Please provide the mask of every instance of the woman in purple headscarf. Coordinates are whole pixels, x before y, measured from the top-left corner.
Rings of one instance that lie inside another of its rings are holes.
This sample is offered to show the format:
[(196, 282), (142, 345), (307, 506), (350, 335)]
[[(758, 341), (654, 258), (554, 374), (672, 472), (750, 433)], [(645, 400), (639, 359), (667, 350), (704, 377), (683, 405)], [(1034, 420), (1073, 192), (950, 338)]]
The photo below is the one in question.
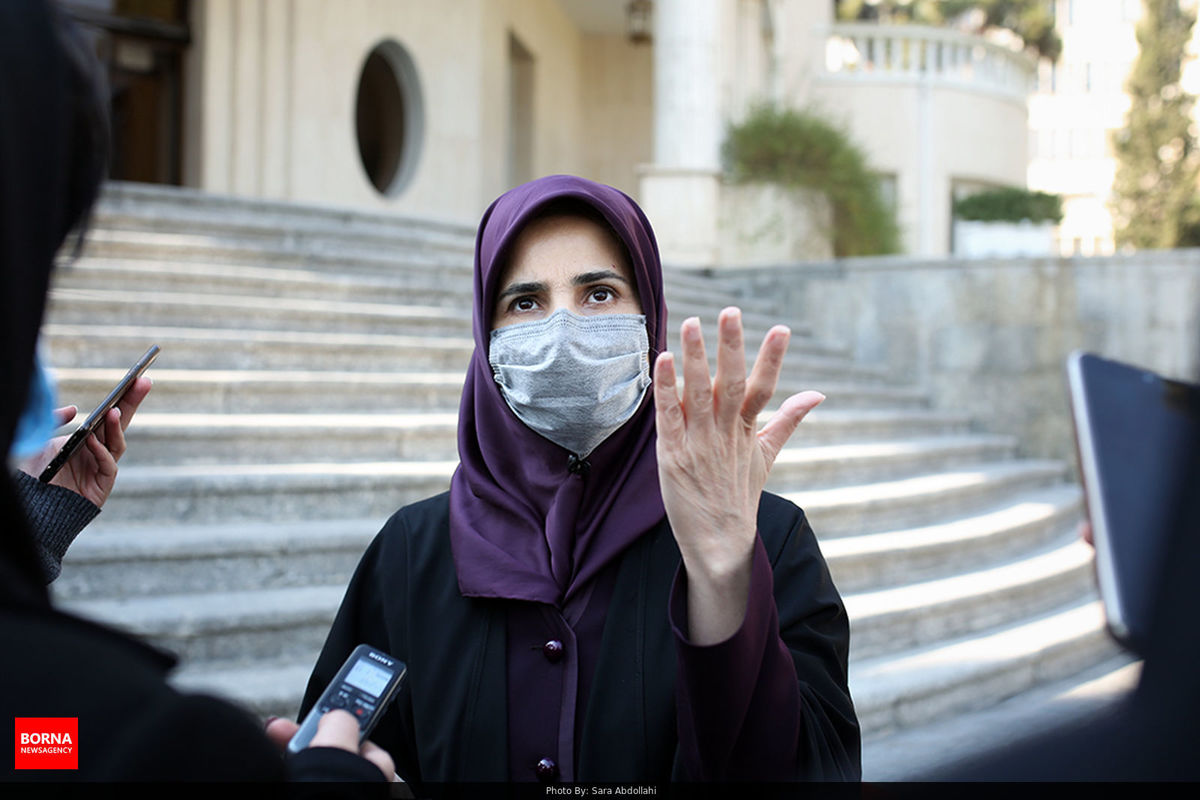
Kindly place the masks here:
[(395, 705), (371, 737), (394, 756), (400, 776), (419, 785), (469, 781), (651, 782), (681, 780), (858, 779), (859, 729), (845, 681), (849, 623), (803, 511), (762, 488), (774, 458), (807, 412), (824, 398), (814, 391), (791, 396), (760, 432), (756, 420), (774, 393), (789, 335), (781, 325), (769, 331), (748, 377), (739, 311), (728, 308), (720, 315), (716, 377), (710, 376), (698, 319), (682, 325), (682, 397), (667, 342), (661, 266), (651, 226), (633, 200), (611, 187), (561, 174), (532, 181), (499, 197), (482, 217), (476, 243), (473, 328), (476, 346), (466, 379), (459, 415), (459, 465), (449, 492), (397, 511), (363, 556), (309, 684), (301, 712), (305, 713), (354, 646), (366, 641), (406, 661), (409, 675)]

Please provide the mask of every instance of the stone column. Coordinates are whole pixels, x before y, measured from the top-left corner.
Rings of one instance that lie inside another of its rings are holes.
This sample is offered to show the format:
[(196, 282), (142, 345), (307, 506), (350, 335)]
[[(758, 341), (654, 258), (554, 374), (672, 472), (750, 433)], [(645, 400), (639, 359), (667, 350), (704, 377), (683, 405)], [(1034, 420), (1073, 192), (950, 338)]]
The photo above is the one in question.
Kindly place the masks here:
[(720, 198), (719, 152), (723, 134), (723, 117), (720, 100), (721, 74), (720, 48), (723, 0), (655, 0), (654, 25), (654, 163), (641, 167), (640, 195), (643, 207), (653, 225), (665, 263), (692, 266), (712, 266), (716, 261), (718, 249), (718, 210)]

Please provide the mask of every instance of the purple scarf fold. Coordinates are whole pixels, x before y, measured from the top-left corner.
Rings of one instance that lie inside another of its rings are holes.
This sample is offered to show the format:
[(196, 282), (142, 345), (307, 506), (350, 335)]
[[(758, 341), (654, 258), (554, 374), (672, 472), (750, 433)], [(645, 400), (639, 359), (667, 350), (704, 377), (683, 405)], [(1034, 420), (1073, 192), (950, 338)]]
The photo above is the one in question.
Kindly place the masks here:
[(652, 359), (666, 346), (666, 319), (661, 264), (652, 229), (641, 210), (628, 196), (614, 188), (573, 176), (555, 175), (533, 181), (504, 193), (486, 211), (478, 228), (475, 257), (473, 327), (475, 346), (461, 399), (458, 426), (459, 467), (453, 475), (450, 491), (450, 536), (460, 590), (466, 596), (518, 599), (563, 606), (622, 551), (661, 520), (665, 513), (658, 481), (652, 392), (648, 392), (636, 414), (589, 455), (586, 475), (568, 473), (568, 452), (525, 426), (510, 410), (494, 381), (488, 359), (491, 318), (508, 250), (523, 226), (548, 202), (564, 199), (580, 200), (601, 213), (627, 248), (647, 324)]

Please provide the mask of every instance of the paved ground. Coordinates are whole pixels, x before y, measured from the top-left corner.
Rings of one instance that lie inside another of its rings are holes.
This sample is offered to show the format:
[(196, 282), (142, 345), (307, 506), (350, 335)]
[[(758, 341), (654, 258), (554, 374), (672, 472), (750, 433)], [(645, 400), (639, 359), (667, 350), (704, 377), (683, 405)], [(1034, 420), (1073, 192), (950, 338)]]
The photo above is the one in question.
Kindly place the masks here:
[(1026, 734), (1045, 729), (1088, 715), (1119, 699), (1136, 685), (1141, 663), (1122, 656), (1099, 665), (1066, 681), (1045, 686), (985, 710), (963, 715), (934, 724), (866, 741), (863, 745), (863, 780), (871, 782), (917, 780), (924, 772), (1015, 740)]

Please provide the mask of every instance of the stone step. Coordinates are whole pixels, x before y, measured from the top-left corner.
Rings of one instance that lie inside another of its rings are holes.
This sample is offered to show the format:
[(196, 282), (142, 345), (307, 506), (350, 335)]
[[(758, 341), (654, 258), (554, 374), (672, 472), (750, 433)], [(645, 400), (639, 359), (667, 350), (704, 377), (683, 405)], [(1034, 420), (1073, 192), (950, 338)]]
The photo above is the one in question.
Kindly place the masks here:
[(297, 266), (343, 274), (381, 275), (407, 270), (426, 271), (433, 270), (451, 275), (456, 279), (469, 281), (471, 273), (471, 254), (452, 249), (414, 247), (402, 248), (369, 248), (363, 244), (351, 245), (344, 242), (324, 239), (278, 242), (264, 242), (246, 238), (186, 231), (168, 232), (95, 228), (90, 232), (83, 253), (88, 257), (115, 259), (141, 259), (203, 263), (215, 262), (251, 266)]
[[(341, 459), (353, 461), (397, 459), (416, 460), (452, 459), (457, 457), (457, 414), (453, 412), (397, 414), (333, 413), (288, 414), (168, 413), (143, 410), (127, 433), (129, 448), (122, 463), (127, 466), (144, 464), (263, 463)], [(810, 414), (791, 442), (801, 447), (835, 442), (840, 444), (966, 433), (966, 419), (929, 412), (885, 412), (849, 410)], [(771, 417), (769, 412), (760, 416), (760, 427)], [(161, 407), (158, 396), (148, 407)]]
[(731, 294), (723, 287), (715, 283), (686, 284), (667, 276), (664, 279), (664, 292), (669, 312), (675, 322), (673, 326), (677, 331), (679, 325), (687, 316), (698, 315), (703, 317), (706, 323), (711, 318), (711, 326), (715, 331), (715, 323), (718, 311), (728, 306), (737, 306), (742, 310), (744, 323), (749, 324), (767, 322), (764, 332), (771, 325), (781, 323), (791, 325), (794, 335), (812, 335), (811, 327), (805, 321), (791, 318), (786, 314), (781, 314), (774, 302), (750, 297), (737, 297)]
[(1079, 520), (1082, 509), (1082, 497), (1077, 485), (1062, 485), (1028, 490), (1005, 497), (1002, 503), (967, 516), (919, 527), (825, 539), (822, 549), (839, 590), (844, 593), (868, 591), (947, 575), (1042, 546), (1060, 531), (1068, 529)]
[(215, 414), (142, 412), (127, 433), (129, 448), (121, 466), (160, 464), (263, 464), (330, 460), (361, 461), (404, 460), (448, 460), (457, 458), (457, 412), (398, 414)]
[(113, 219), (123, 216), (140, 229), (174, 231), (182, 227), (200, 230), (237, 230), (271, 236), (284, 232), (324, 229), (352, 238), (372, 234), (413, 237), (423, 241), (447, 240), (470, 253), (474, 239), (475, 221), (440, 219), (292, 201), (218, 194), (188, 188), (118, 181), (105, 182), (96, 211), (96, 225), (111, 224)]
[[(148, 373), (156, 383), (145, 408), (149, 410), (196, 413), (408, 412), (453, 410), (458, 409), (465, 371), (356, 372), (341, 370), (174, 369), (156, 364)], [(849, 413), (864, 410), (880, 413), (926, 413), (927, 398), (920, 390), (910, 387), (895, 387), (838, 381), (819, 384), (828, 397), (815, 414)], [(125, 373), (125, 367), (70, 367), (59, 364), (54, 367), (60, 401), (91, 409)], [(779, 398), (810, 386), (784, 380), (776, 391)], [(131, 361), (138, 355), (132, 352), (124, 358)]]
[(346, 301), (358, 300), (379, 303), (411, 304), (417, 302), (432, 306), (453, 306), (470, 315), (471, 282), (448, 282), (437, 270), (423, 270), (383, 275), (351, 275), (294, 266), (276, 267), (257, 267), (219, 263), (100, 258), (85, 256), (79, 260), (61, 267), (55, 272), (55, 287), (67, 289), (109, 289), (115, 286), (126, 286), (139, 291), (178, 292), (191, 296), (212, 294), (249, 295), (260, 297)]
[[(422, 266), (383, 274), (348, 274), (296, 266), (254, 266), (235, 264), (86, 256), (59, 267), (55, 277), (55, 286), (62, 289), (109, 289), (115, 286), (127, 286), (141, 292), (180, 292), (190, 296), (215, 294), (298, 299), (320, 299), (454, 308), (469, 319), (473, 284), (469, 272), (455, 273), (450, 280), (445, 271)], [(695, 299), (695, 294), (667, 295), (674, 331), (687, 316), (700, 316), (706, 327), (715, 328), (716, 314), (726, 304), (720, 293), (711, 291)], [(760, 338), (773, 325), (784, 321), (793, 329), (793, 347), (803, 347), (832, 355), (847, 355), (847, 349), (826, 345), (819, 351), (805, 323), (798, 320), (785, 320), (774, 314), (758, 314), (743, 308), (743, 324)]]
[(323, 644), (345, 591), (345, 584), (333, 585), (132, 597), (119, 599), (90, 598), (62, 602), (61, 607), (80, 616), (101, 621), (144, 639), (177, 655), (182, 661), (196, 664), (209, 661), (236, 661), (247, 665), (272, 659), (312, 665)]
[[(185, 521), (330, 519), (345, 515), (384, 517), (400, 506), (444, 490), (457, 464), (456, 458), (440, 461), (330, 461), (264, 464), (127, 465), (103, 512), (110, 519), (128, 522)], [(769, 484), (783, 486), (840, 485), (852, 476), (883, 481), (912, 469), (933, 469), (1004, 456), (1012, 447), (1007, 437), (959, 436), (897, 442), (890, 445), (842, 445), (784, 449), (774, 466)]]
[(126, 466), (102, 513), (112, 522), (133, 525), (160, 525), (168, 521), (183, 523), (314, 520), (331, 520), (352, 517), (372, 517), (382, 520), (400, 507), (446, 490), (457, 461), (327, 463), (323, 462), (263, 465)]
[(1031, 619), (979, 634), (925, 646), (902, 653), (855, 661), (850, 664), (849, 683), (863, 735), (869, 737), (921, 725), (987, 707), (1044, 683), (1064, 678), (1117, 654), (1118, 649), (1106, 631), (1102, 607), (1097, 600), (1085, 599)]
[(103, 202), (97, 207), (93, 221), (93, 229), (121, 232), (175, 235), (184, 232), (213, 239), (242, 242), (285, 249), (320, 247), (333, 243), (356, 248), (369, 247), (382, 250), (401, 251), (445, 252), (470, 259), (474, 249), (474, 231), (471, 227), (398, 217), (358, 218), (356, 214), (318, 213), (295, 214), (293, 209), (270, 216), (259, 214), (239, 216), (223, 212), (192, 212), (160, 206), (139, 208), (132, 206), (121, 208)]
[(57, 599), (97, 598), (122, 599), (145, 596), (275, 588), (346, 585), (365, 548), (383, 524), (384, 518), (249, 523), (239, 522), (209, 525), (186, 525), (170, 522), (149, 528), (135, 528), (112, 522), (103, 514), (74, 543), (64, 559), (63, 573), (51, 587)]
[(471, 337), (471, 317), (458, 311), (425, 305), (420, 306), (321, 299), (298, 299), (241, 295), (187, 294), (172, 292), (58, 288), (51, 293), (48, 311), (49, 319), (58, 324), (102, 324), (116, 320), (136, 321), (137, 325), (175, 327), (213, 327), (234, 330), (276, 330), (318, 332), (402, 334), (420, 336), (441, 335)]
[(156, 368), (229, 369), (341, 369), (358, 365), (377, 370), (465, 370), (474, 346), (470, 338), (461, 337), (297, 331), (221, 329), (183, 326), (91, 325), (51, 323), (44, 325), (42, 331), (53, 365), (69, 367), (96, 366), (131, 363), (150, 343), (158, 343), (163, 350), (156, 363)]
[(851, 482), (886, 481), (915, 472), (929, 472), (961, 465), (1003, 460), (1011, 457), (1015, 449), (1015, 440), (1011, 437), (974, 434), (916, 439), (805, 446), (789, 444), (776, 457), (765, 488), (778, 493), (797, 491), (799, 487), (818, 489), (824, 486), (839, 487)]
[[(72, 547), (66, 561), (69, 567), (55, 585), (56, 594), (66, 597), (134, 595), (209, 590), (241, 590), (251, 586), (305, 586), (345, 580), (369, 540), (392, 509), (372, 518), (246, 523), (235, 521), (222, 524), (188, 525), (169, 520), (150, 527), (132, 525), (118, 513), (120, 498), (113, 498), (107, 510)], [(879, 535), (895, 539), (893, 548), (884, 550), (875, 536), (826, 540), (822, 545), (839, 588), (844, 593), (897, 584), (886, 571), (901, 575), (905, 560), (934, 563), (937, 554), (951, 549), (944, 537), (931, 536), (932, 529)], [(962, 555), (953, 550), (940, 570), (922, 563), (916, 576), (945, 575), (948, 570), (995, 561), (997, 557), (1042, 546), (1051, 536), (1021, 526), (1020, 514), (1005, 520), (995, 511), (959, 522)], [(1024, 492), (1010, 502), (1012, 511), (1055, 499), (1056, 492)], [(841, 545), (854, 544), (860, 539), (876, 539), (864, 552), (849, 552)], [(877, 584), (844, 578), (870, 572), (885, 575)], [(979, 530), (987, 524), (998, 528), (981, 537)], [(1060, 532), (1064, 524), (1061, 520), (1052, 533)], [(1047, 527), (1058, 517), (1039, 523)], [(1005, 536), (1008, 542), (991, 541)], [(1012, 526), (1005, 531), (998, 523)]]
[[(1074, 723), (1081, 723), (1095, 714), (1103, 712), (1124, 698), (1136, 687), (1142, 665), (1123, 653), (1118, 655), (1066, 678), (1042, 685), (988, 708), (952, 716), (931, 724), (867, 738), (862, 749), (863, 780), (871, 783), (940, 780), (939, 772), (957, 762), (987, 753), (996, 753), (1024, 738)], [(1009, 773), (979, 778), (1009, 781), (1020, 779)]]
[[(169, 261), (197, 264), (216, 263), (254, 268), (271, 267), (299, 267), (310, 270), (323, 270), (338, 274), (399, 276), (409, 272), (412, 285), (429, 285), (431, 276), (469, 296), (472, 284), (472, 260), (470, 255), (454, 251), (368, 247), (364, 242), (350, 245), (342, 241), (302, 238), (266, 243), (256, 240), (220, 235), (97, 228), (90, 232), (84, 253), (88, 259)], [(717, 283), (686, 283), (667, 278), (664, 284), (669, 309), (674, 301), (685, 307), (716, 309), (735, 303), (747, 313), (763, 317), (777, 313), (773, 303), (748, 297), (733, 298)], [(804, 333), (809, 330), (803, 321), (785, 321)]]
[(883, 532), (909, 526), (925, 526), (943, 522), (947, 519), (994, 507), (1017, 493), (1062, 482), (1067, 476), (1066, 466), (1060, 462), (1033, 460), (1016, 460), (1006, 462), (963, 465), (955, 469), (916, 475), (892, 480), (843, 486), (827, 489), (806, 489), (783, 495), (803, 508), (817, 536), (823, 542), (841, 537)]
[[(338, 240), (353, 244), (366, 242), (394, 247), (441, 246), (470, 256), (473, 252), (476, 222), (433, 219), (285, 201), (211, 194), (188, 189), (109, 181), (96, 211), (92, 227), (173, 234), (185, 230), (216, 236), (280, 242), (289, 247), (306, 238), (319, 241)], [(668, 268), (663, 281), (681, 288), (705, 291), (726, 281), (694, 271)]]
[[(150, 342), (159, 344), (163, 351), (156, 364), (161, 367), (200, 369), (342, 369), (357, 362), (374, 370), (465, 369), (475, 345), (469, 335), (339, 332), (320, 330), (292, 330), (141, 324), (96, 324), (50, 321), (41, 329), (55, 367), (103, 366), (131, 362)], [(789, 380), (802, 378), (808, 382), (845, 381), (880, 383), (885, 379), (875, 367), (856, 367), (843, 359), (792, 352), (785, 357), (784, 374)]]
[(1023, 553), (1011, 561), (938, 579), (885, 588), (843, 595), (851, 622), (851, 659), (864, 659), (938, 642), (1030, 618), (1093, 591), (1093, 550), (1070, 531), (1039, 552)]
[(283, 662), (246, 666), (236, 662), (228, 663), (184, 664), (171, 676), (171, 683), (183, 691), (200, 692), (217, 696), (241, 706), (264, 720), (271, 716), (296, 720), (301, 701), (316, 659), (312, 659), (302, 663)]
[[(160, 369), (157, 363), (148, 373), (155, 385), (143, 409), (184, 413), (279, 413), (332, 412), (378, 413), (456, 410), (461, 396), (464, 372), (370, 372), (283, 370), (214, 370)], [(126, 371), (122, 368), (55, 368), (58, 396), (62, 403), (73, 403), (86, 410), (102, 400)]]

